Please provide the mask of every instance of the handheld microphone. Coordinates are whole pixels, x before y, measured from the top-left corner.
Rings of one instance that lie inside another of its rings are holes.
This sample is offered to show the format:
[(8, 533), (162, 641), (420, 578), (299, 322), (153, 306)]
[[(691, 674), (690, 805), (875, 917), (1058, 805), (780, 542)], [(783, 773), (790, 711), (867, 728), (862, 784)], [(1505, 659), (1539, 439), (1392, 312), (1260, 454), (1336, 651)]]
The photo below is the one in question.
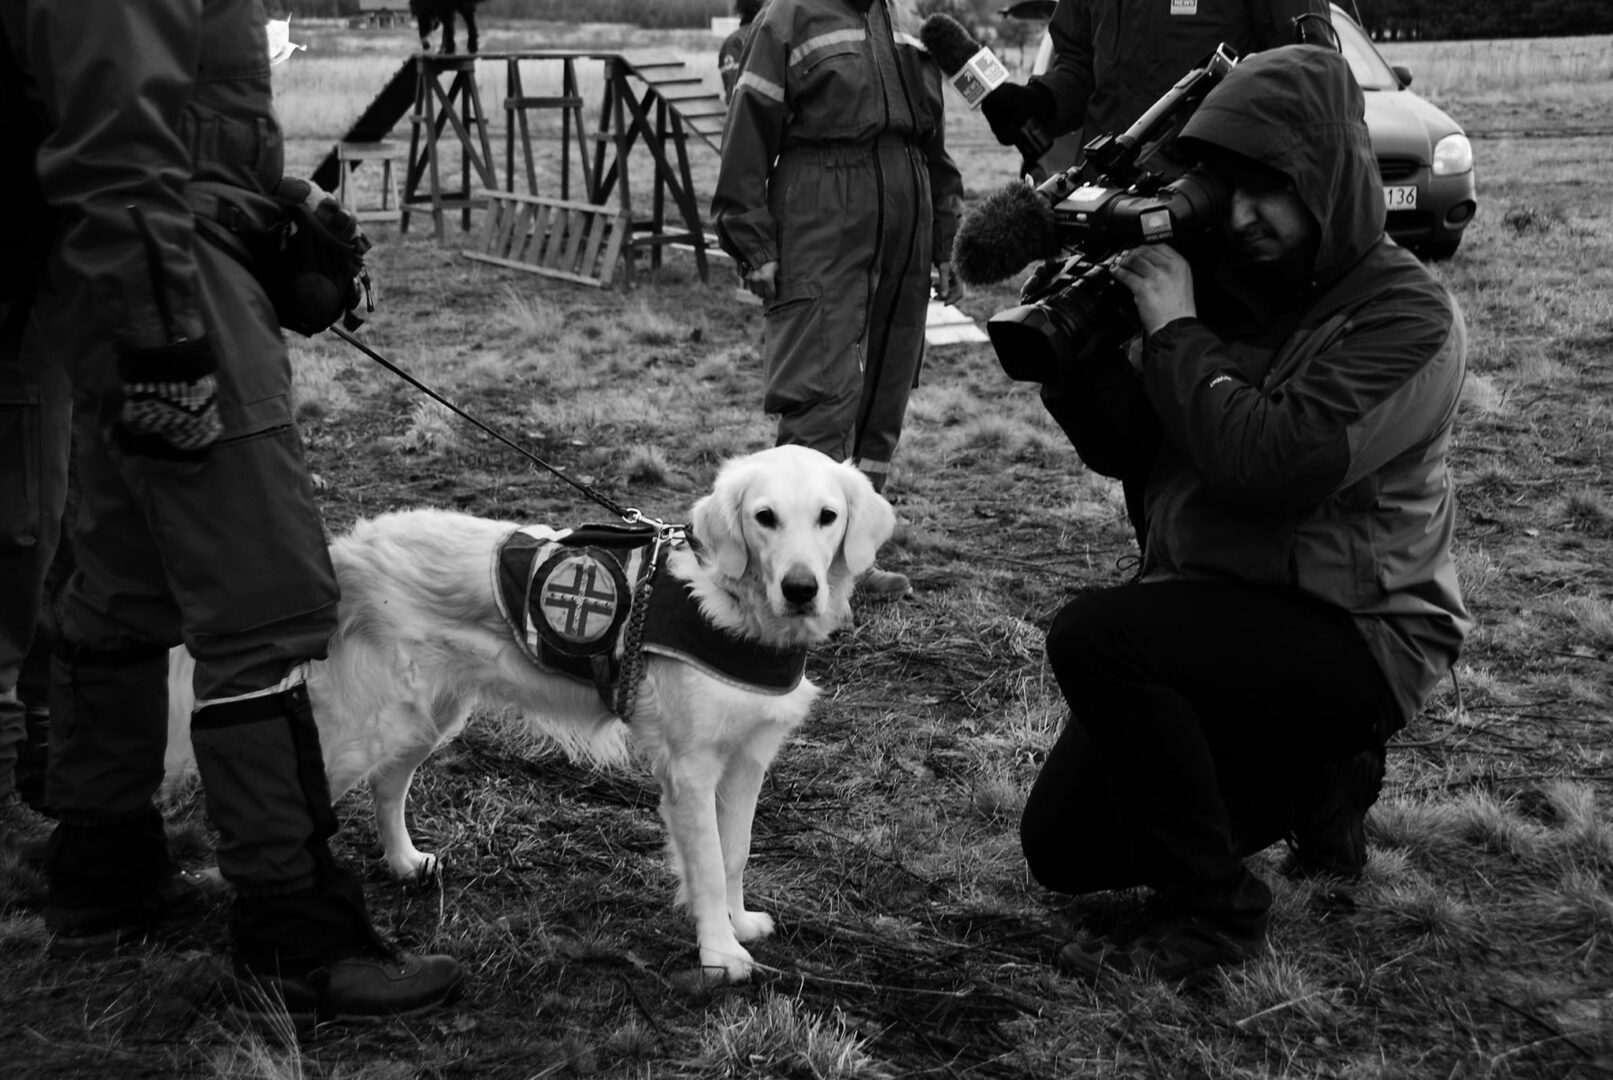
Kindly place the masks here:
[[(990, 91), (1010, 80), (1008, 70), (992, 52), (970, 36), (967, 30), (953, 18), (943, 13), (935, 13), (926, 18), (919, 31), (920, 41), (934, 58), (943, 73), (972, 109), (978, 109), (981, 102)], [(1013, 143), (1028, 163), (1034, 163), (1051, 149), (1053, 141), (1035, 120), (1025, 120)]]
[(952, 259), (955, 273), (967, 285), (988, 285), (1011, 277), (1030, 263), (1060, 255), (1061, 247), (1056, 218), (1046, 194), (1027, 184), (1017, 182), (991, 194), (961, 222), (954, 240)]

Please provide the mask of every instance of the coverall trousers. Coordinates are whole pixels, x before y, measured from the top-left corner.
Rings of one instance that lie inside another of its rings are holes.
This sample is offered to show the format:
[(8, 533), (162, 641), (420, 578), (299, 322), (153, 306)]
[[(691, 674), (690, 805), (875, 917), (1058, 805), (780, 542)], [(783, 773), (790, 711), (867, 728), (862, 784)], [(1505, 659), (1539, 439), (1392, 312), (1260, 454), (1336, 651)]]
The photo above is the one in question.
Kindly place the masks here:
[(70, 302), (71, 281), (43, 293), (26, 349), (71, 368), (75, 389), (75, 447), (82, 495), (72, 537), (78, 568), (61, 599), (62, 641), (51, 679), (52, 743), (46, 795), (66, 829), (50, 867), (53, 903), (88, 903), (109, 883), (126, 892), (150, 885), (171, 871), (152, 797), (161, 783), (166, 742), (169, 648), (183, 643), (196, 658), (193, 742), (210, 817), (220, 831), (219, 867), (241, 895), (278, 895), (311, 888), (330, 862), (322, 841), (334, 824), (311, 717), (291, 707), (284, 681), (303, 661), (323, 656), (335, 623), (338, 592), (292, 412), (290, 365), (272, 308), (246, 266), (200, 238), (195, 245), (208, 324), (219, 360), (218, 393), (223, 435), (202, 464), (124, 454), (108, 433), (119, 399), (104, 382), (109, 348), (81, 303)]
[(71, 393), (67, 373), (45, 356), (20, 351), (28, 310), (27, 304), (0, 304), (0, 798), (11, 796), (25, 728), (24, 708), (16, 690), (39, 625), (44, 585), (56, 551), (68, 487), (68, 450)]
[(769, 204), (779, 229), (779, 290), (766, 312), (764, 410), (779, 417), (777, 444), (800, 443), (857, 466), (882, 491), (898, 444), (909, 397), (921, 367), (931, 279), (932, 198), (922, 154), (904, 138), (886, 137), (869, 144), (798, 146), (784, 150), (769, 182)]

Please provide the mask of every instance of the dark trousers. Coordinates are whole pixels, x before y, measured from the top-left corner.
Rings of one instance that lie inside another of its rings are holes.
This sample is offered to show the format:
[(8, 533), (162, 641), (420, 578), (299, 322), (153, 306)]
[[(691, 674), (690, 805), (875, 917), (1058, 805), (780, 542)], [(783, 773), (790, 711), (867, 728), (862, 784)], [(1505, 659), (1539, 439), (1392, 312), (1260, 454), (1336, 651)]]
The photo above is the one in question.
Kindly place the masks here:
[(1072, 715), (1029, 793), (1021, 827), (1022, 845), (1033, 877), (1051, 890), (1072, 894), (1147, 885), (1166, 892), (1211, 889), (1242, 874), (1241, 858), (1285, 836), (1291, 825), (1294, 794), (1317, 781), (1321, 765), (1380, 744), (1394, 705), (1385, 680), (1347, 613), (1288, 591), (1228, 583), (1174, 582), (1125, 586), (1079, 596), (1058, 613), (1047, 637), (1048, 658)]

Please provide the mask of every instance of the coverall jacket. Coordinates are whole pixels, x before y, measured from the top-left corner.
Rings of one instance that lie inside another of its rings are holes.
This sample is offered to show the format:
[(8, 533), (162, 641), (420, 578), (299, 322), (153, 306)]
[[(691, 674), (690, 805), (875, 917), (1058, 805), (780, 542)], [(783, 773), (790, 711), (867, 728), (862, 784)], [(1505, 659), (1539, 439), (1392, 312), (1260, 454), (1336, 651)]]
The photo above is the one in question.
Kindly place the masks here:
[(962, 179), (944, 144), (941, 74), (917, 38), (918, 18), (904, 0), (771, 0), (758, 17), (726, 121), (713, 213), (719, 240), (744, 272), (776, 260), (778, 293), (766, 307), (764, 409), (779, 416), (778, 443), (801, 443), (857, 465), (882, 488), (899, 439), (907, 399), (921, 365), (932, 262), (947, 261), (961, 208)]

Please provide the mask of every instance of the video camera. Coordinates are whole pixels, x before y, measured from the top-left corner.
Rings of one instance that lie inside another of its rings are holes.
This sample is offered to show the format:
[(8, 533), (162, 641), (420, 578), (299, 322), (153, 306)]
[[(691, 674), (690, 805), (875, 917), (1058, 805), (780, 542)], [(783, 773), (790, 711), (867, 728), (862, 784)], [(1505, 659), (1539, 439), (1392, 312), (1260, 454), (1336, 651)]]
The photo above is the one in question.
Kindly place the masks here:
[[(1215, 226), (1231, 193), (1224, 182), (1171, 156), (1171, 144), (1204, 97), (1239, 62), (1236, 53), (1224, 44), (1184, 76), (1123, 134), (1099, 136), (1084, 147), (1084, 161), (1029, 190), (1038, 202), (1032, 212), (1042, 216), (1051, 208), (1052, 235), (1038, 234), (1060, 254), (1043, 263), (1023, 285), (1020, 304), (991, 316), (986, 328), (1002, 368), (1012, 380), (1046, 383), (1061, 382), (1062, 373), (1124, 346), (1141, 329), (1131, 292), (1113, 277), (1111, 270), (1122, 251), (1141, 245), (1187, 240)], [(987, 223), (973, 234), (977, 244), (1006, 235), (1027, 236), (1023, 221)], [(1018, 266), (1045, 252), (1028, 253)], [(976, 253), (976, 265), (991, 263)], [(960, 229), (960, 246), (970, 243)]]

